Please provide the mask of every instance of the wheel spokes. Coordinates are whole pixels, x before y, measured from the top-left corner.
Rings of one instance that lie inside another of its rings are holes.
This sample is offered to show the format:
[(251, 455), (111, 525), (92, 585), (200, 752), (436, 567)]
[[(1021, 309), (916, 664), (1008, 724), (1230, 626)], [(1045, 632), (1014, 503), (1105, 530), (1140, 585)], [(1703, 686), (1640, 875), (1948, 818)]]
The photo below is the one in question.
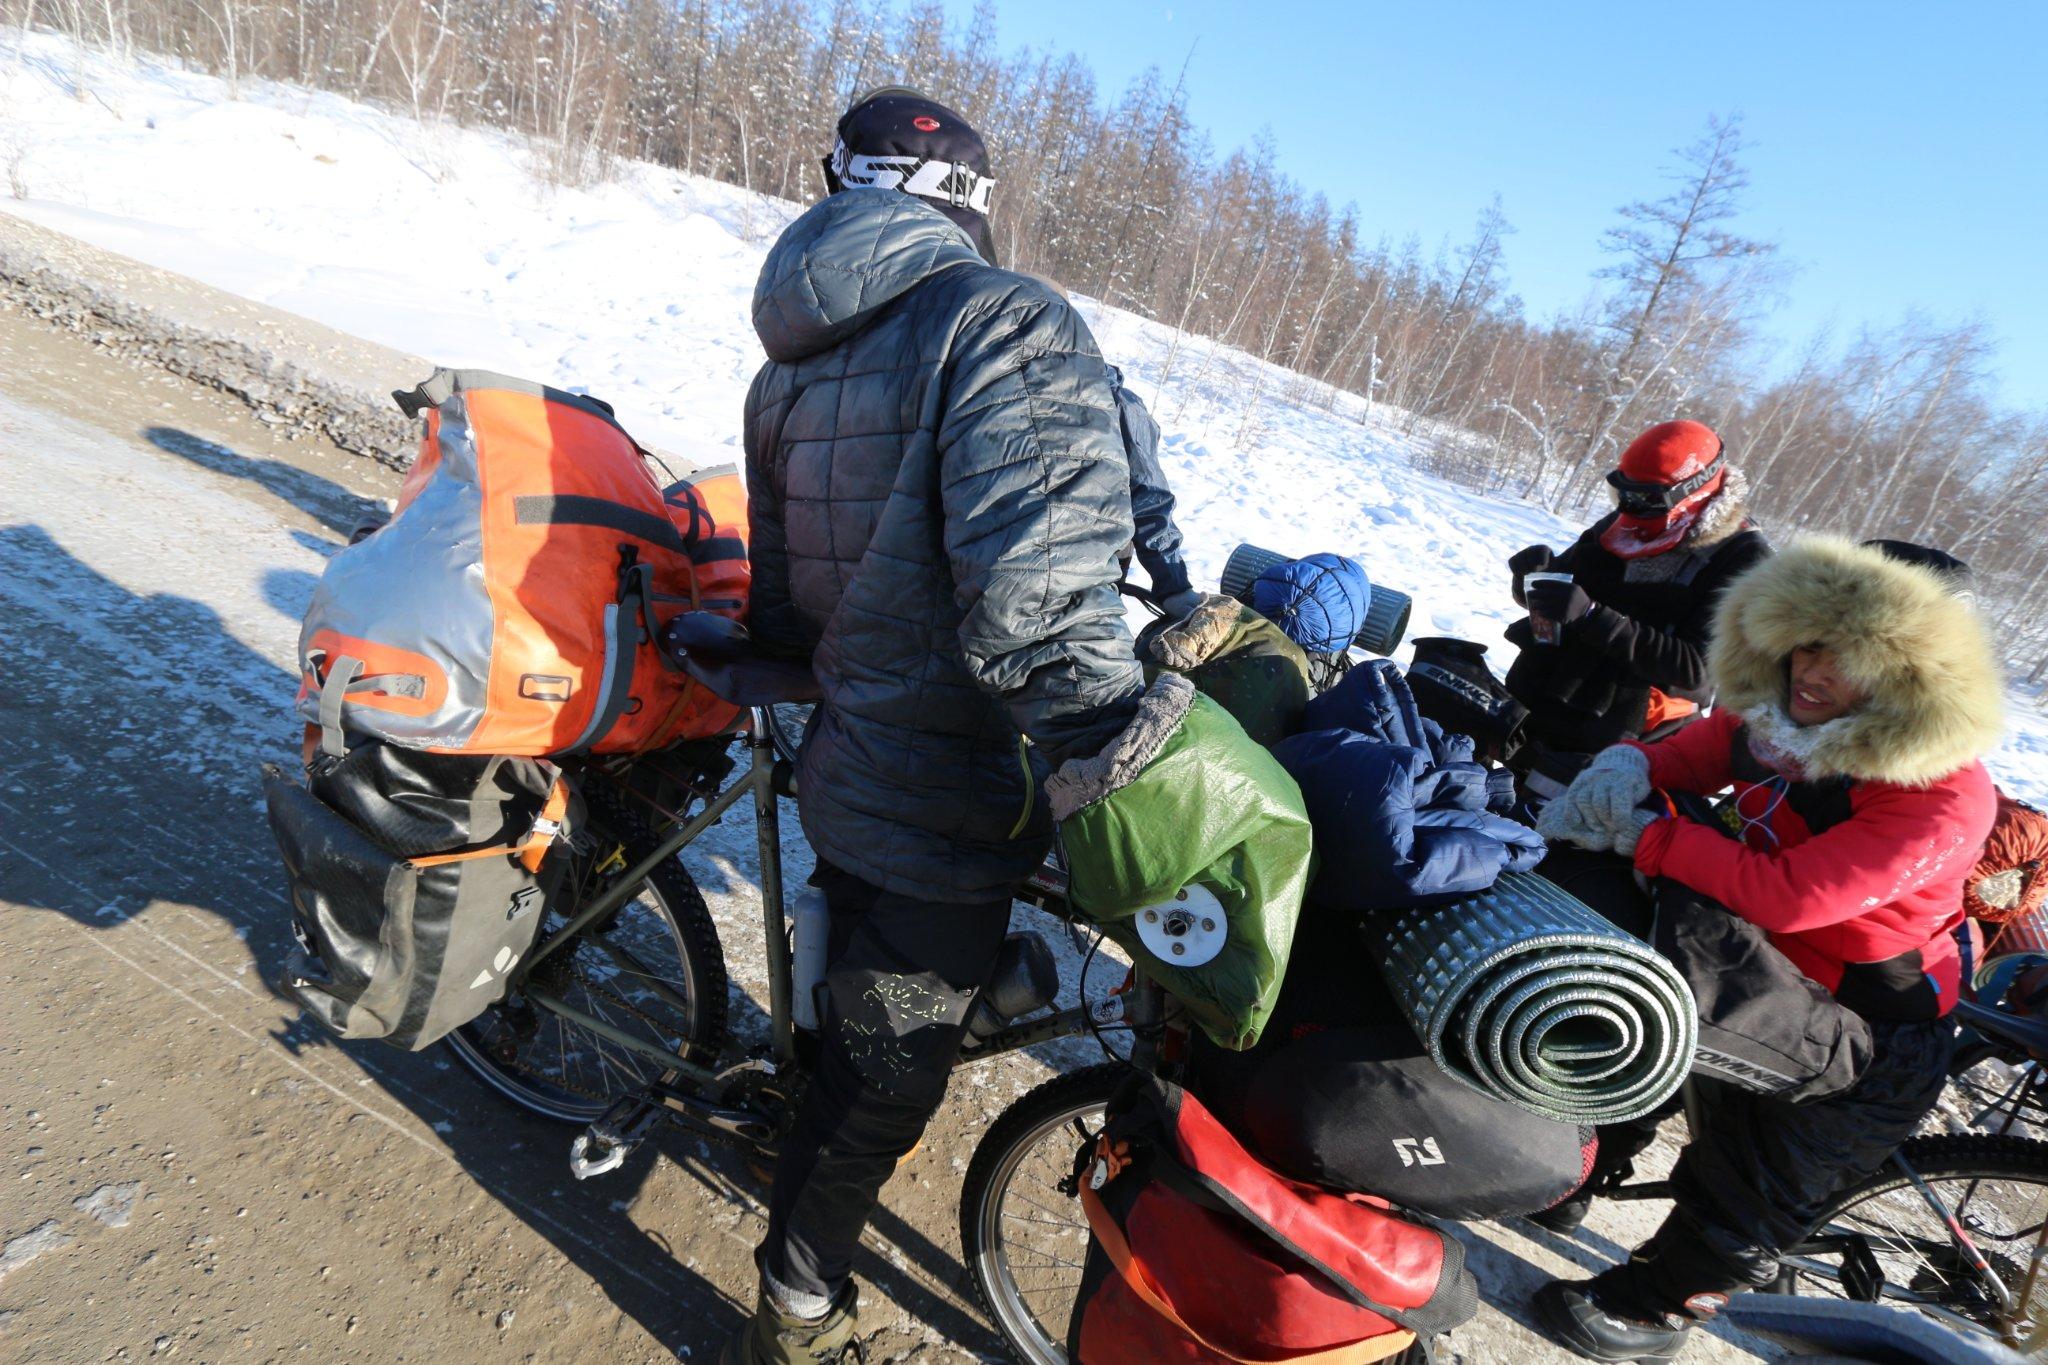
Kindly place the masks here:
[[(2034, 1328), (2033, 1288), (2024, 1272), (2044, 1225), (2042, 1202), (2048, 1191), (2030, 1181), (1977, 1174), (1925, 1178), (1925, 1193), (1908, 1184), (1880, 1190), (1842, 1209), (1786, 1260), (1810, 1285), (1831, 1293), (1848, 1293), (1840, 1266), (1846, 1247), (1857, 1240), (1873, 1254), (1883, 1272), (1883, 1297), (1914, 1305), (1950, 1321), (2016, 1340)], [(1969, 1241), (1967, 1249), (1941, 1214), (1944, 1209)]]

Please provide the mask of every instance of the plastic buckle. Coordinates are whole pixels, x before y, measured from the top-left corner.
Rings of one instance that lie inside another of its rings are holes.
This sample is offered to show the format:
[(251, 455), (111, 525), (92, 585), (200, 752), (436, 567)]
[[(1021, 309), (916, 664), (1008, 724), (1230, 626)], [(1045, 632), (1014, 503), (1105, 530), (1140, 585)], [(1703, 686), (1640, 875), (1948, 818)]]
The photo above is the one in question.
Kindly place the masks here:
[(947, 186), (948, 202), (953, 207), (963, 209), (970, 207), (972, 196), (971, 190), (974, 174), (965, 162), (952, 162), (951, 174), (948, 179)]

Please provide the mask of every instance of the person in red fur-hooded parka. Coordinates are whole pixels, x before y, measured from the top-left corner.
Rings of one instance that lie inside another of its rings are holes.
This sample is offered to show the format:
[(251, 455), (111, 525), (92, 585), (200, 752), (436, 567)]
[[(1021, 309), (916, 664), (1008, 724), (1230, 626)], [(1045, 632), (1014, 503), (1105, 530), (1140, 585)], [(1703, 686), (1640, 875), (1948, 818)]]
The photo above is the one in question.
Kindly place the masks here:
[[(1601, 1360), (1671, 1357), (1689, 1330), (1735, 1292), (1772, 1282), (1783, 1250), (1801, 1240), (1834, 1193), (1879, 1168), (1940, 1097), (1954, 1047), (1962, 893), (1994, 820), (1996, 792), (1980, 758), (2002, 739), (2002, 677), (1981, 622), (1951, 577), (1879, 547), (1814, 535), (1751, 569), (1729, 586), (1717, 609), (1711, 659), (1718, 709), (1666, 739), (1608, 748), (1542, 814), (1537, 827), (1550, 839), (1623, 854), (1659, 893), (1691, 894), (1747, 925), (1751, 949), (1723, 972), (1780, 972), (1786, 963), (1826, 992), (1820, 1007), (1847, 1010), (1868, 1025), (1870, 1052), (1843, 1088), (1804, 1103), (1724, 1085), (1708, 1091), (1699, 1126), (1672, 1175), (1675, 1208), (1663, 1227), (1619, 1266), (1586, 1283), (1552, 1282), (1537, 1297), (1544, 1324), (1582, 1355)], [(1729, 789), (1711, 824), (1678, 814), (1671, 794), (1709, 795)], [(1808, 1007), (1797, 988), (1786, 999), (1787, 1019)]]

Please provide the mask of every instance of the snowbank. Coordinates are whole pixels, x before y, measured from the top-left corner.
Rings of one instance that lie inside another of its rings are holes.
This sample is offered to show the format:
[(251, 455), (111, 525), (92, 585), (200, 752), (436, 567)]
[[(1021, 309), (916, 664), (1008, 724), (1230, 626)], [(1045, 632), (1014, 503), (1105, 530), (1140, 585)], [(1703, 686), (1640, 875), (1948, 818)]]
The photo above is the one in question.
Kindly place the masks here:
[[(0, 210), (381, 345), (441, 363), (488, 367), (602, 395), (642, 439), (692, 460), (732, 459), (745, 389), (761, 359), (747, 308), (765, 246), (799, 207), (651, 165), (627, 164), (613, 182), (585, 190), (544, 186), (530, 171), (526, 146), (503, 133), (432, 126), (300, 88), (250, 83), (231, 101), (219, 81), (146, 61), (126, 66), (92, 55), (83, 62), (85, 96), (72, 94), (73, 49), (55, 36), (0, 35), (0, 153), (27, 198), (0, 201)], [(1453, 634), (1487, 643), (1501, 671), (1512, 654), (1499, 632), (1516, 611), (1506, 592), (1505, 557), (1530, 542), (1566, 543), (1576, 529), (1531, 506), (1481, 497), (1416, 471), (1400, 415), (1315, 389), (1288, 372), (1123, 312), (1082, 301), (1103, 348), (1152, 406), (1165, 434), (1163, 454), (1198, 577), (1213, 583), (1231, 547), (1243, 540), (1294, 553), (1333, 549), (1359, 558), (1373, 578), (1414, 596), (1412, 635)], [(2014, 790), (2048, 798), (2048, 728), (2033, 707), (2014, 707), (2019, 731), (1994, 766)]]

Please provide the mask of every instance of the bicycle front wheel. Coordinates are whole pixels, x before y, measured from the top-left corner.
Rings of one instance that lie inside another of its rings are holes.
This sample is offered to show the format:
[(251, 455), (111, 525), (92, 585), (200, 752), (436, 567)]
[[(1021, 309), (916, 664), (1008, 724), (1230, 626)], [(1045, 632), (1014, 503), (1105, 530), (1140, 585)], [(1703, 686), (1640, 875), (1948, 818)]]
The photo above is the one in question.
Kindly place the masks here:
[(1814, 1233), (1785, 1259), (1781, 1291), (1866, 1298), (1873, 1289), (1861, 1251), (1867, 1248), (1882, 1276), (1881, 1298), (1909, 1305), (1949, 1322), (2019, 1343), (2048, 1321), (2048, 1266), (2030, 1280), (2028, 1268), (2038, 1252), (2048, 1220), (2048, 1143), (2009, 1136), (1967, 1134), (1916, 1138), (1903, 1144), (1900, 1155), (1953, 1217), (1985, 1263), (1978, 1266), (1911, 1178), (1894, 1163), (1840, 1195), (1824, 1214)]
[(1027, 1365), (1065, 1365), (1068, 1323), (1089, 1242), (1088, 1226), (1078, 1198), (1063, 1189), (1079, 1150), (1100, 1132), (1107, 1103), (1131, 1070), (1126, 1065), (1106, 1063), (1056, 1077), (1031, 1090), (998, 1118), (977, 1146), (964, 1180), (960, 1216), (963, 1256), (980, 1303), (1017, 1360)]

